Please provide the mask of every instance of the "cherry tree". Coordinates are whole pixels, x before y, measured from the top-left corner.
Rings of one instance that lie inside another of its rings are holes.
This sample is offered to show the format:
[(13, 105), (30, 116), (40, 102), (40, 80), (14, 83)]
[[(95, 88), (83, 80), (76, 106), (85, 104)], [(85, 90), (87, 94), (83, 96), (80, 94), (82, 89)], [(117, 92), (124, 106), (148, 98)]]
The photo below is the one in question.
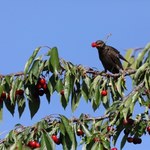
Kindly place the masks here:
[[(56, 145), (60, 146), (63, 150), (76, 150), (78, 146), (78, 142), (77, 138), (80, 137), (80, 144), (82, 144), (84, 150), (117, 150), (116, 143), (119, 138), (122, 138), (120, 145), (120, 149), (123, 149), (126, 142), (137, 144), (142, 143), (142, 134), (150, 134), (150, 121), (149, 117), (150, 101), (150, 44), (146, 44), (145, 48), (139, 50), (135, 49), (128, 49), (125, 58), (131, 63), (129, 64), (125, 62), (123, 65), (125, 71), (121, 73), (115, 74), (107, 73), (90, 68), (85, 67), (82, 65), (75, 65), (68, 61), (59, 58), (58, 49), (55, 47), (51, 48), (47, 47), (47, 53), (39, 56), (39, 51), (44, 47), (38, 47), (27, 61), (23, 72), (5, 75), (0, 75), (0, 113), (3, 109), (3, 104), (13, 116), (15, 107), (17, 107), (20, 118), (21, 117), (27, 104), (29, 107), (31, 118), (37, 113), (40, 107), (40, 99), (44, 94), (49, 104), (51, 100), (51, 95), (55, 92), (59, 93), (61, 105), (64, 109), (70, 104), (71, 110), (74, 112), (78, 106), (82, 97), (87, 103), (87, 105), (91, 105), (94, 111), (101, 107), (103, 107), (105, 111), (97, 117), (93, 116), (92, 117), (86, 114), (82, 114), (77, 118), (68, 118), (63, 114), (53, 115), (49, 114), (34, 125), (26, 127), (18, 124), (15, 128), (11, 130), (5, 138), (0, 140), (0, 149), (5, 150), (12, 149), (16, 149), (20, 150), (24, 149), (29, 150), (31, 149), (54, 150)], [(144, 108), (143, 112), (134, 113), (137, 105), (139, 105)], [(132, 84), (132, 89), (127, 92), (128, 88), (126, 86), (128, 82)]]

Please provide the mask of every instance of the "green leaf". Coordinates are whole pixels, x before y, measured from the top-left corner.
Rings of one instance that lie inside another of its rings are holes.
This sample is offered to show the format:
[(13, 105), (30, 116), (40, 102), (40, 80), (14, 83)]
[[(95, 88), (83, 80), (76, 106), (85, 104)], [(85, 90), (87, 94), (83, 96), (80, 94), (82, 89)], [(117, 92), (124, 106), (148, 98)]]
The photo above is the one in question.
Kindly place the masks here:
[(145, 87), (148, 89), (150, 89), (150, 71), (147, 71), (145, 75), (144, 82), (145, 80)]
[(51, 135), (46, 134), (48, 133), (43, 132), (41, 139), (41, 149), (44, 150), (55, 150), (55, 145), (53, 141), (50, 136)]
[(110, 149), (110, 141), (108, 140), (103, 139), (105, 140), (102, 141), (103, 147), (104, 147), (106, 148), (101, 150)]
[(81, 96), (81, 92), (79, 90), (78, 92), (74, 89), (72, 93), (71, 100), (71, 108), (73, 112), (75, 111), (79, 104)]
[(39, 48), (36, 48), (32, 55), (27, 62), (24, 69), (24, 74), (27, 74), (30, 67), (33, 61), (41, 48), (42, 47), (37, 47)]
[[(97, 84), (98, 86), (102, 80), (103, 82), (103, 78), (99, 75), (97, 76), (96, 77), (93, 81), (91, 87), (92, 85), (92, 88), (96, 89), (97, 88)], [(101, 86), (106, 86), (104, 84)]]
[(19, 117), (21, 117), (23, 112), (24, 112), (25, 106), (26, 106), (25, 103), (25, 98), (23, 97), (19, 99), (18, 98), (17, 103), (18, 107)]
[[(134, 63), (132, 62), (131, 61), (131, 56), (133, 52), (133, 49), (128, 49), (125, 55), (125, 59), (129, 61), (130, 63)], [(123, 68), (127, 68), (128, 67), (128, 63), (124, 61), (123, 64)]]
[(147, 63), (146, 63), (142, 65), (136, 72), (134, 76), (134, 80), (137, 84), (138, 83), (142, 80), (141, 78), (141, 76), (142, 78), (145, 73), (146, 68), (150, 65)]
[(86, 126), (82, 123), (81, 125), (84, 132), (87, 137), (91, 137), (92, 135)]
[(120, 95), (117, 89), (116, 84), (113, 79), (114, 78), (110, 78), (110, 84), (109, 82), (110, 86), (110, 90), (113, 101), (119, 100), (120, 96)]
[(54, 73), (50, 78), (48, 82), (47, 86), (49, 90), (50, 94), (53, 94), (54, 90), (55, 92), (55, 87), (57, 82), (56, 81), (56, 76), (55, 78)]
[(61, 95), (61, 100), (60, 98), (61, 102), (61, 103), (64, 109), (67, 107), (68, 101), (68, 99), (67, 101), (64, 95)]
[(39, 96), (35, 96), (37, 97), (32, 97), (32, 101), (30, 100), (28, 100), (30, 113), (31, 117), (32, 119), (33, 117), (37, 112), (39, 110), (40, 104), (40, 100)]
[(100, 147), (101, 144), (99, 142), (95, 142), (92, 147), (91, 150), (102, 150)]
[(73, 129), (71, 125), (69, 124), (70, 122), (65, 116), (61, 115), (60, 115), (62, 123), (63, 123), (65, 129), (68, 134), (70, 139), (73, 141), (74, 141), (74, 137), (75, 139)]
[(97, 107), (99, 107), (100, 103), (101, 103), (100, 92), (100, 87), (98, 85), (97, 88), (95, 91), (95, 95), (94, 96)]
[(120, 150), (122, 150), (126, 142), (127, 136), (125, 134), (124, 137), (122, 139), (121, 143)]
[(12, 104), (10, 99), (7, 99), (3, 102), (5, 102), (5, 105), (9, 112), (13, 115), (14, 115), (15, 105), (16, 104)]
[(17, 150), (22, 150), (23, 149), (22, 140), (17, 140), (17, 146), (16, 144)]
[(117, 83), (117, 89), (120, 95), (122, 96), (123, 95), (122, 82), (123, 79), (122, 76), (118, 78)]
[(135, 63), (136, 63), (136, 67), (137, 69), (142, 65), (142, 61), (143, 61), (145, 55), (150, 48), (150, 43), (148, 43), (141, 53), (139, 53)]
[(91, 99), (92, 105), (92, 107), (94, 111), (98, 108), (101, 102), (102, 98), (100, 94), (100, 85), (97, 85), (97, 88), (94, 90), (93, 91), (91, 95), (92, 95), (92, 101)]
[(56, 84), (56, 90), (59, 94), (61, 91), (62, 89), (63, 91), (63, 84), (62, 79), (58, 79), (57, 83)]
[(77, 143), (74, 131), (73, 127), (71, 126), (69, 122), (70, 122), (65, 116), (61, 115), (60, 114), (61, 120), (61, 121), (63, 124), (67, 134), (68, 135), (70, 140), (71, 140), (72, 144), (71, 150), (76, 150), (77, 144)]
[(103, 82), (103, 80), (101, 76), (99, 74), (97, 77), (96, 75), (96, 79), (95, 77), (93, 81), (91, 84), (90, 89), (90, 93), (92, 105), (93, 110), (95, 111), (99, 106), (101, 102), (100, 87), (105, 89), (106, 88), (105, 84), (102, 84), (101, 86), (101, 81), (103, 83), (107, 83), (105, 82), (106, 80)]
[(64, 93), (65, 99), (67, 100), (67, 104), (69, 101), (69, 97), (71, 93), (71, 92), (73, 89), (74, 81), (75, 77), (72, 75), (71, 74), (69, 71), (68, 72), (67, 71), (65, 75), (65, 79), (64, 83), (65, 81), (64, 86)]
[(50, 102), (51, 96), (50, 91), (46, 91), (45, 95), (46, 93), (46, 97), (49, 104)]
[(0, 96), (2, 94), (4, 90), (2, 85), (1, 84), (0, 82)]
[(33, 75), (37, 78), (38, 78), (40, 74), (39, 70), (40, 64), (42, 64), (40, 59), (41, 58), (37, 59), (33, 62), (33, 64), (30, 69), (29, 74)]
[[(87, 144), (87, 142), (82, 149), (84, 150), (91, 150), (91, 149), (94, 144), (94, 142), (90, 142), (90, 143)], [(83, 148), (84, 148), (85, 149), (83, 149)], [(97, 149), (96, 148), (96, 150), (97, 150)]]
[(68, 134), (65, 134), (65, 136), (62, 134), (60, 134), (60, 138), (62, 139), (62, 144), (63, 150), (72, 150), (72, 143), (71, 139), (70, 139)]
[(52, 47), (50, 54), (51, 56), (49, 60), (49, 66), (48, 66), (50, 71), (54, 73), (56, 75), (57, 75), (59, 70), (60, 70), (60, 64), (59, 60), (58, 51), (56, 47), (54, 47), (53, 49)]
[(81, 90), (83, 98), (84, 98), (87, 102), (90, 97), (89, 91), (90, 89), (91, 82), (90, 78), (86, 76), (83, 80), (82, 85), (82, 92)]
[[(136, 101), (137, 101), (140, 94), (139, 91), (135, 93), (132, 97), (132, 103), (136, 103)], [(130, 104), (131, 104), (131, 103), (130, 102)]]
[(112, 139), (113, 145), (116, 145), (116, 143), (123, 129), (123, 127), (122, 122), (118, 125), (120, 126), (117, 126), (115, 135), (113, 137), (113, 141)]
[(0, 98), (0, 122), (2, 120), (3, 116), (3, 102)]
[(16, 91), (18, 88), (22, 88), (22, 84), (23, 84), (22, 80), (18, 77), (14, 80), (13, 81), (11, 85), (11, 89), (10, 94), (11, 103), (14, 104), (16, 101)]

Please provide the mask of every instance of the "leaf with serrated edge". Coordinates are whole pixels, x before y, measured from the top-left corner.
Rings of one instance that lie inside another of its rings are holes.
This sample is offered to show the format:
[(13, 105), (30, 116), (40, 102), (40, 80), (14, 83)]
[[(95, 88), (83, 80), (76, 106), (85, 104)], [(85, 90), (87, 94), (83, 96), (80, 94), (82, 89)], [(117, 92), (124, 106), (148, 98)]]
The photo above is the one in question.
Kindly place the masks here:
[(41, 48), (42, 47), (37, 47), (39, 48), (36, 48), (32, 55), (29, 59), (25, 65), (24, 71), (24, 75), (25, 73), (26, 75), (33, 61), (37, 55), (38, 53)]
[(120, 150), (122, 150), (126, 142), (127, 136), (125, 134), (124, 137), (122, 139), (121, 143)]
[(148, 43), (145, 47), (141, 53), (139, 53), (137, 58), (135, 62), (136, 64), (136, 68), (138, 69), (142, 63), (144, 57), (147, 52), (150, 48), (150, 43)]
[(69, 137), (72, 142), (72, 150), (76, 150), (77, 144), (76, 138), (75, 135), (73, 128), (69, 123), (69, 121), (65, 116), (61, 115), (60, 115), (62, 122)]
[(42, 135), (41, 140), (41, 149), (44, 150), (55, 150), (55, 145), (53, 141), (50, 136), (49, 134), (48, 136), (48, 134), (44, 132)]
[(50, 53), (49, 66), (48, 64), (49, 70), (50, 70), (56, 75), (57, 75), (60, 68), (60, 64), (59, 60), (58, 51), (56, 47), (52, 48)]
[(93, 136), (92, 135), (89, 130), (88, 130), (84, 124), (81, 124), (83, 130), (87, 137)]
[[(133, 52), (133, 49), (128, 49), (126, 53), (124, 58), (130, 62), (131, 56)], [(125, 60), (123, 63), (123, 68), (127, 68), (128, 64)]]

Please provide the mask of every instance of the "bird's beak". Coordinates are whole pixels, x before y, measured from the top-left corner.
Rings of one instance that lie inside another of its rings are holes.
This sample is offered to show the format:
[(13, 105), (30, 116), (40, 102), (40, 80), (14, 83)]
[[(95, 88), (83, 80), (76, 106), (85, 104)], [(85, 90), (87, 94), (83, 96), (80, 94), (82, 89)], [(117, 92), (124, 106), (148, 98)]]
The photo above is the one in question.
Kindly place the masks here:
[(97, 47), (97, 45), (94, 41), (91, 45), (93, 48), (96, 47)]

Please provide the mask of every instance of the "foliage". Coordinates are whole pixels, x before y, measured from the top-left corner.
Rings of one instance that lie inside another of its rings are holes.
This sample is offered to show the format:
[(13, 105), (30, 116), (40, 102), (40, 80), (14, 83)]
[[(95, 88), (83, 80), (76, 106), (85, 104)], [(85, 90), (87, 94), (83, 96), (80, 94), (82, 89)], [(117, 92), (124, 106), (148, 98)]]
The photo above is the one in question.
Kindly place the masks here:
[[(5, 105), (9, 112), (14, 115), (15, 106), (17, 107), (20, 118), (28, 102), (30, 113), (32, 119), (40, 107), (40, 97), (45, 94), (49, 104), (51, 100), (51, 95), (55, 92), (59, 93), (62, 107), (65, 109), (71, 100), (71, 107), (73, 112), (76, 110), (82, 97), (84, 98), (86, 102), (91, 103), (92, 107), (94, 111), (102, 105), (105, 109), (104, 115), (96, 118), (83, 114), (78, 118), (69, 119), (62, 115), (54, 116), (51, 115), (43, 119), (32, 126), (26, 127), (19, 125), (7, 135), (7, 137), (0, 142), (0, 149), (4, 150), (7, 149), (14, 149), (17, 147), (19, 150), (24, 149), (31, 149), (28, 144), (32, 140), (39, 141), (41, 146), (40, 148), (44, 150), (49, 149), (55, 149), (55, 144), (53, 143), (59, 144), (61, 143), (64, 150), (77, 149), (77, 130), (80, 129), (85, 133), (81, 137), (81, 142), (84, 150), (92, 150), (96, 149), (105, 150), (110, 149), (111, 145), (111, 140), (115, 146), (121, 132), (125, 133), (120, 145), (121, 150), (124, 146), (129, 136), (129, 135), (135, 138), (139, 138), (144, 134), (146, 134), (146, 127), (150, 125), (149, 117), (150, 99), (150, 43), (135, 57), (133, 49), (129, 49), (125, 56), (131, 64), (130, 66), (124, 63), (125, 72), (121, 74), (111, 74), (97, 71), (91, 68), (86, 68), (81, 65), (76, 65), (59, 58), (57, 47), (52, 48), (48, 48), (48, 52), (44, 55), (38, 56), (39, 51), (44, 47), (38, 47), (33, 53), (25, 65), (24, 72), (13, 74), (0, 76), (0, 112), (2, 117), (3, 105)], [(129, 93), (127, 93), (126, 80), (126, 76), (129, 76), (132, 82), (133, 88)], [(133, 116), (134, 109), (137, 103), (146, 110)], [(60, 143), (54, 142), (52, 138), (54, 134), (58, 136), (60, 140)], [(108, 132), (107, 127), (113, 127)], [(105, 95), (101, 93), (105, 90)]]

